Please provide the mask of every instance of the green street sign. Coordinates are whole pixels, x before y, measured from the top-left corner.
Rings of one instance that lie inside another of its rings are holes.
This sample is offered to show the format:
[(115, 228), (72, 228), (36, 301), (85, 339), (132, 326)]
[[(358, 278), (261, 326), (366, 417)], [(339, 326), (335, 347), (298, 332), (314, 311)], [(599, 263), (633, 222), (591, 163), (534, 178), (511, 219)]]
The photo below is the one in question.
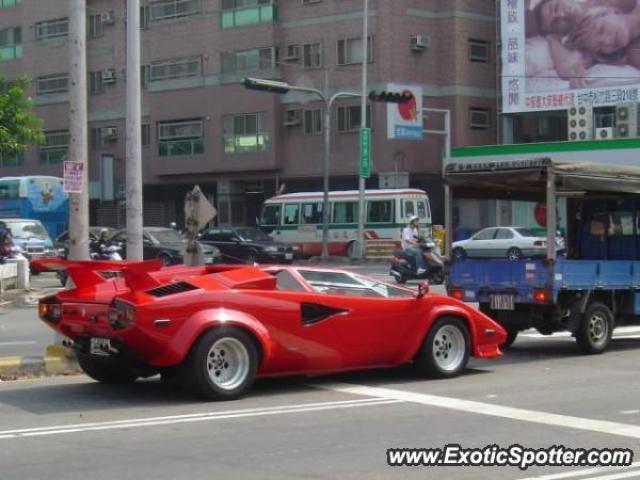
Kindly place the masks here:
[(371, 174), (371, 128), (360, 128), (360, 176), (365, 178), (369, 178)]

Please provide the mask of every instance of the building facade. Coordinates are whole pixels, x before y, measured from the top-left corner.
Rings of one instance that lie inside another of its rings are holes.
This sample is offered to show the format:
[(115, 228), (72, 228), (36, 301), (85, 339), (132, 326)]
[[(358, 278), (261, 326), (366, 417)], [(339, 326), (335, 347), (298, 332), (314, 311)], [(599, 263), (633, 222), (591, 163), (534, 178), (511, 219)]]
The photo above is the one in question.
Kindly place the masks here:
[[(143, 147), (145, 223), (162, 224), (181, 219), (184, 193), (197, 183), (216, 202), (220, 223), (253, 224), (263, 201), (280, 189), (294, 191), (322, 189), (323, 123), (322, 103), (308, 94), (279, 95), (245, 90), (240, 83), (244, 76), (281, 80), (326, 91), (360, 91), (362, 51), (362, 0), (142, 0)], [(492, 0), (370, 0), (369, 89), (383, 89), (389, 82), (422, 86), (425, 106), (452, 110), (452, 146), (494, 144), (498, 137), (496, 90), (496, 2)], [(0, 73), (11, 79), (24, 74), (32, 78), (31, 95), (44, 122), (47, 143), (29, 149), (23, 158), (0, 159), (2, 175), (39, 174), (61, 175), (61, 162), (68, 153), (68, 49), (68, 0), (0, 0)], [(99, 224), (123, 223), (125, 161), (125, 2), (121, 0), (87, 0), (90, 173), (93, 223)], [(435, 221), (441, 221), (441, 180), (443, 138), (427, 135), (423, 141), (386, 140), (386, 105), (370, 104), (370, 121), (373, 132), (372, 176), (366, 187), (408, 185), (425, 189), (431, 194)], [(360, 114), (359, 99), (338, 100), (332, 113), (331, 189), (344, 189), (357, 187)], [(442, 119), (434, 115), (426, 119), (427, 127), (442, 128)]]

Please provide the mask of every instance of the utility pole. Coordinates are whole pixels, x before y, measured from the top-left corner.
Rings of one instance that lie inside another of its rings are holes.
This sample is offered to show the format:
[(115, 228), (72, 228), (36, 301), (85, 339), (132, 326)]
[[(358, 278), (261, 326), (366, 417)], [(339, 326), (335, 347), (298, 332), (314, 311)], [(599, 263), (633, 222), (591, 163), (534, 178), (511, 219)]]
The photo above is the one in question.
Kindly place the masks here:
[[(368, 69), (368, 0), (364, 0), (363, 15), (363, 28), (362, 45), (363, 49), (362, 58), (362, 87), (361, 110), (361, 134), (367, 127), (367, 85), (368, 81), (367, 77)], [(359, 170), (358, 219), (357, 244), (358, 246), (356, 254), (360, 257), (364, 257), (366, 249), (365, 244), (364, 231), (366, 219), (365, 202), (365, 195), (366, 179)]]
[(88, 138), (87, 74), (86, 29), (86, 0), (70, 0), (70, 13), (69, 17), (70, 37), (70, 106), (69, 121), (70, 141), (69, 160), (82, 163), (82, 192), (69, 194), (69, 258), (73, 260), (89, 260), (89, 205), (88, 182)]
[(143, 260), (143, 216), (142, 173), (141, 122), (141, 95), (140, 28), (140, 0), (127, 0), (126, 43), (126, 67), (127, 71), (126, 92), (126, 199), (127, 260)]

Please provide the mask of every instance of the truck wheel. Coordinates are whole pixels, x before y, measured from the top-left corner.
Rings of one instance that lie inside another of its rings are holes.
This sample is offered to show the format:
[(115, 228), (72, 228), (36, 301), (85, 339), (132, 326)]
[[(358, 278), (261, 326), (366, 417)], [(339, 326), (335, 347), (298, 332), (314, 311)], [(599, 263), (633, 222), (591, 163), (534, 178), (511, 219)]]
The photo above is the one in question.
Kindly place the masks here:
[(440, 378), (452, 377), (458, 375), (467, 365), (470, 353), (470, 339), (467, 327), (463, 321), (454, 317), (443, 317), (435, 322), (431, 328), (415, 360), (415, 364), (419, 371), (433, 377)]
[(603, 353), (609, 345), (611, 340), (613, 328), (613, 315), (609, 308), (604, 304), (599, 302), (592, 302), (583, 315), (576, 335), (576, 339), (578, 346), (583, 353), (588, 354), (596, 354)]
[(182, 379), (188, 388), (201, 397), (211, 400), (229, 400), (238, 398), (248, 391), (255, 379), (258, 367), (258, 353), (255, 343), (249, 335), (240, 329), (231, 327), (222, 327), (209, 330), (198, 340), (181, 370)]
[(132, 383), (139, 377), (128, 367), (121, 364), (107, 364), (102, 361), (98, 361), (90, 355), (82, 353), (77, 353), (77, 360), (79, 365), (86, 375), (95, 380), (101, 383), (110, 384), (127, 384)]
[(501, 345), (499, 345), (503, 348), (507, 348), (511, 347), (517, 338), (519, 331), (515, 329), (511, 328), (505, 328), (507, 335), (505, 342)]

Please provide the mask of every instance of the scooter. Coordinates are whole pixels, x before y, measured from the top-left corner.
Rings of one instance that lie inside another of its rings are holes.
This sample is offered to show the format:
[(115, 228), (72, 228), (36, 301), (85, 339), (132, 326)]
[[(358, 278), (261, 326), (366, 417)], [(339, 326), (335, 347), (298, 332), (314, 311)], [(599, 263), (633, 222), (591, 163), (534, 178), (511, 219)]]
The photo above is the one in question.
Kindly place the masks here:
[[(95, 251), (90, 252), (90, 260), (98, 260), (121, 261), (123, 259), (119, 252), (122, 250), (122, 247), (115, 245), (98, 244)], [(63, 286), (66, 286), (68, 278), (68, 274), (66, 269), (56, 270), (56, 274)]]
[(442, 284), (445, 280), (445, 265), (443, 257), (439, 253), (436, 243), (430, 239), (423, 240), (419, 242), (425, 262), (426, 269), (424, 273), (417, 274), (416, 260), (413, 255), (402, 250), (395, 253), (389, 274), (399, 283), (404, 284), (408, 280), (426, 280), (432, 284)]

